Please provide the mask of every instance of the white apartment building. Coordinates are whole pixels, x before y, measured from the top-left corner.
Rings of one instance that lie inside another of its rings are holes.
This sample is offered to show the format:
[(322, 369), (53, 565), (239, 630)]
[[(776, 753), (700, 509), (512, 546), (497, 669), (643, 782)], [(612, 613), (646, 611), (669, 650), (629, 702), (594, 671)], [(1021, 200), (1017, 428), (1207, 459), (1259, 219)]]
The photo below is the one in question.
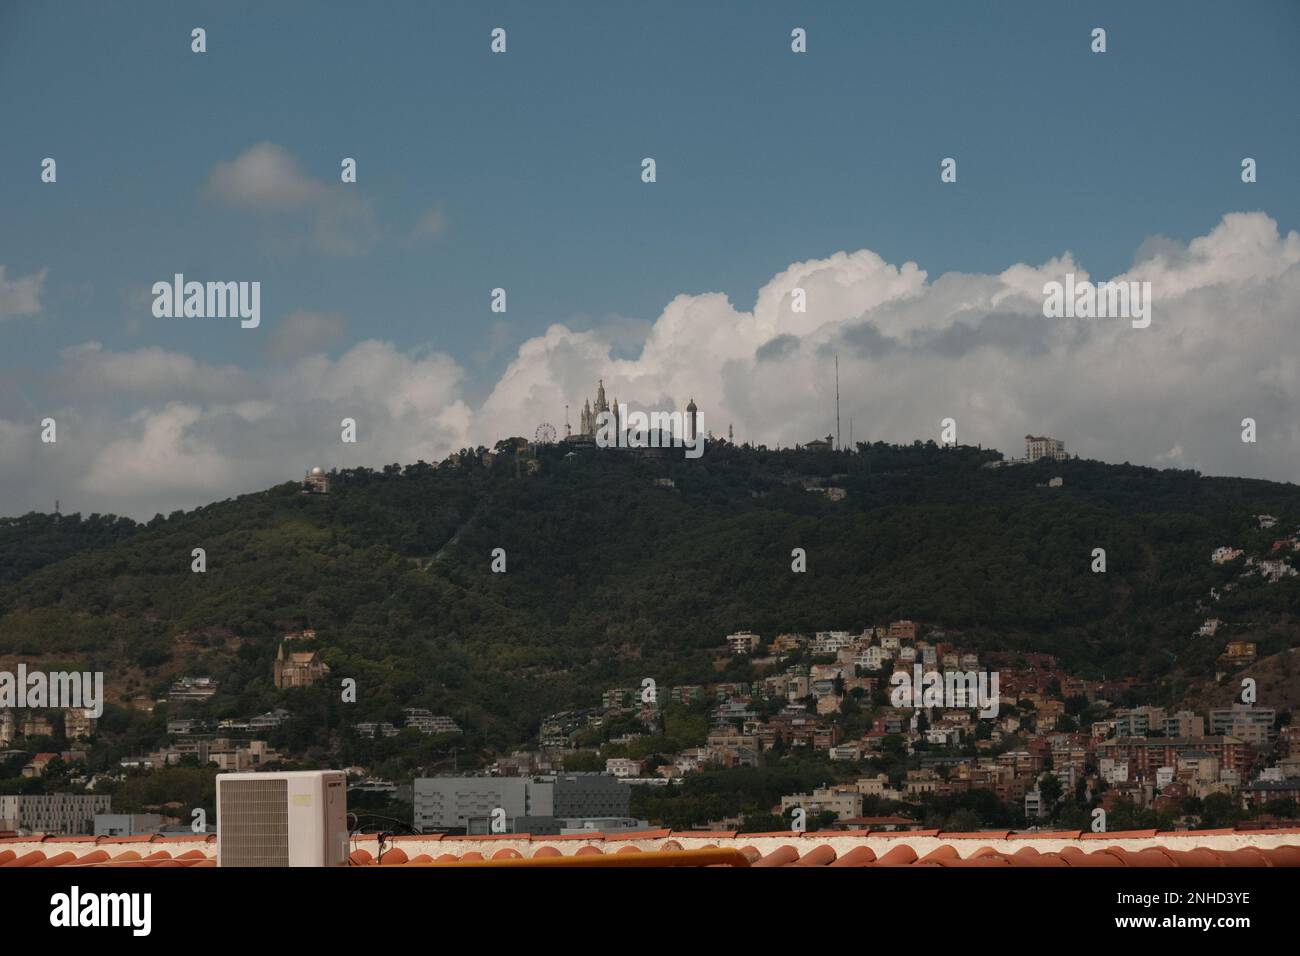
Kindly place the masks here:
[(881, 669), (883, 661), (881, 648), (876, 646), (870, 646), (859, 652), (854, 657), (853, 662), (855, 665), (871, 671), (877, 671)]
[(761, 641), (759, 635), (748, 631), (742, 631), (727, 636), (726, 641), (734, 655), (744, 655), (751, 654), (759, 645)]
[(642, 765), (640, 761), (629, 758), (608, 758), (606, 762), (605, 772), (621, 779), (639, 777), (642, 771)]
[(435, 715), (427, 709), (419, 708), (405, 708), (403, 712), (405, 717), (405, 727), (414, 727), (423, 733), (430, 735), (448, 733), (462, 733), (461, 729), (450, 717), (443, 715)]
[(1049, 437), (1025, 435), (1025, 459), (1031, 463), (1043, 458), (1050, 458), (1056, 460), (1062, 460), (1066, 458), (1065, 447), (1063, 441)]

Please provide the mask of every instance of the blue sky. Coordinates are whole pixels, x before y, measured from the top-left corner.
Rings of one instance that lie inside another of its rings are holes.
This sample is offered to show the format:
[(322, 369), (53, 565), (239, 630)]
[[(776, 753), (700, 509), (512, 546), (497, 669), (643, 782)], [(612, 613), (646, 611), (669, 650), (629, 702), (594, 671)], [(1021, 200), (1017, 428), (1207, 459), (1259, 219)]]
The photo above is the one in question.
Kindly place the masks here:
[[(1300, 189), (1291, 168), (1300, 151), (1294, 92), (1300, 88), (1300, 3), (589, 3), (227, 3), (6, 3), (0, 10), (0, 260), (10, 281), (45, 270), (39, 313), (0, 322), (3, 413), (55, 399), (41, 383), (64, 351), (92, 341), (117, 352), (152, 347), (268, 374), (277, 364), (265, 341), (283, 315), (301, 311), (342, 316), (344, 330), (325, 346), (334, 356), (366, 338), (447, 354), (462, 367), (462, 399), (475, 408), (488, 397), (521, 344), (557, 321), (574, 330), (604, 329), (614, 356), (635, 356), (643, 334), (677, 294), (725, 293), (737, 310), (753, 310), (759, 287), (793, 263), (869, 248), (891, 264), (915, 261), (932, 279), (946, 273), (996, 274), (1018, 262), (1038, 265), (1065, 253), (1098, 278), (1123, 272), (1152, 235), (1183, 243), (1210, 232), (1228, 212), (1264, 211), (1285, 235), (1300, 221)], [(237, 208), (211, 194), (212, 171), (261, 143), (273, 143), (336, 202), (344, 232), (358, 222), (366, 235), (348, 250), (322, 248), (301, 216)], [(262, 281), (263, 336), (212, 323), (159, 322), (149, 314), (148, 286), (179, 271), (192, 278)], [(508, 288), (508, 315), (488, 312), (489, 289)], [(1093, 55), (1088, 34), (1097, 25), (1108, 30), (1108, 52)], [(358, 159), (359, 183), (338, 182), (342, 157)], [(508, 54), (489, 53), (489, 30), (507, 28)], [(807, 28), (809, 53), (790, 53), (790, 29)], [(39, 161), (58, 159), (57, 185), (39, 182)], [(939, 161), (957, 158), (958, 183), (940, 184)], [(1258, 159), (1259, 182), (1239, 181), (1242, 156)], [(207, 28), (208, 53), (190, 53), (191, 27)], [(640, 182), (642, 157), (657, 159), (658, 183)], [(440, 224), (435, 234), (413, 234), (427, 214)]]
[[(724, 291), (746, 309), (762, 280), (790, 262), (867, 246), (891, 261), (914, 260), (931, 272), (996, 270), (1013, 261), (1037, 262), (1068, 249), (1095, 274), (1120, 273), (1149, 233), (1190, 238), (1235, 208), (1265, 208), (1286, 229), (1298, 223), (1300, 186), (1287, 167), (1300, 153), (1294, 95), (1300, 84), (1300, 5), (1292, 3), (1031, 3), (586, 4), (12, 3), (0, 15), (0, 111), (8, 118), (0, 162), (4, 217), (0, 261), (19, 274), (48, 266), (49, 316), (18, 353), (35, 364), (86, 336), (121, 345), (134, 310), (126, 292), (177, 270), (263, 280), (266, 309), (343, 309), (370, 333), (408, 344), (429, 340), (470, 362), (488, 345), (487, 289), (508, 288), (513, 339), (558, 321), (619, 315), (651, 320), (677, 292)], [(328, 265), (309, 255), (262, 256), (251, 241), (259, 224), (203, 200), (202, 187), (214, 164), (267, 139), (285, 147), (315, 176), (334, 183), (342, 156), (359, 159), (357, 186), (392, 230), (434, 203), (445, 209), (446, 231), (433, 242), (392, 242)], [(160, 345), (188, 345), (197, 334), (213, 359), (253, 358), (255, 342), (202, 325), (150, 330)], [(1245, 154), (1259, 159), (1263, 172), (1245, 200), (1235, 169)], [(39, 184), (36, 164), (48, 154), (61, 162), (57, 188)], [(939, 159), (958, 158), (958, 189), (938, 182)], [(490, 55), (487, 34), (496, 25), (508, 29), (508, 54)], [(660, 181), (648, 188), (638, 178), (641, 157), (656, 157)], [(789, 53), (789, 28), (809, 30), (809, 54)], [(208, 29), (209, 53), (189, 52), (191, 26)], [(1108, 29), (1108, 53), (1090, 53), (1089, 30)]]

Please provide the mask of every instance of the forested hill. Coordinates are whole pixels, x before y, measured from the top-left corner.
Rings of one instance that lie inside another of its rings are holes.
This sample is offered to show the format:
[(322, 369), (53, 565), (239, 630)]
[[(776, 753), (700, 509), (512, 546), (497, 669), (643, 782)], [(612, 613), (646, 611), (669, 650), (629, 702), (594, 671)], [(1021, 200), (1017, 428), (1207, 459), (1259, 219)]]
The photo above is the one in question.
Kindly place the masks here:
[(43, 567), (82, 551), (114, 544), (134, 534), (141, 526), (129, 518), (94, 514), (84, 518), (79, 514), (67, 515), (30, 513), (20, 517), (0, 517), (0, 585), (11, 583)]
[[(933, 446), (860, 446), (860, 454), (749, 450), (718, 444), (696, 461), (594, 449), (566, 457), (564, 446), (545, 446), (534, 463), (464, 454), (457, 467), (420, 465), (334, 472), (329, 495), (305, 495), (297, 482), (139, 525), (114, 519), (30, 515), (0, 523), (0, 658), (94, 666), (109, 672), (109, 694), (159, 693), (178, 674), (210, 674), (222, 680), (231, 714), (274, 704), (270, 666), (282, 633), (312, 627), (335, 676), (355, 677), (362, 692), (355, 718), (381, 717), (406, 704), (465, 715), (492, 740), (526, 740), (545, 711), (599, 702), (599, 690), (653, 676), (662, 684), (710, 679), (723, 636), (733, 631), (851, 629), (904, 617), (960, 632), (964, 645), (1051, 651), (1082, 676), (1208, 675), (1224, 641), (1190, 637), (1207, 615), (1223, 619), (1269, 654), (1296, 643), (1300, 577), (1269, 584), (1237, 563), (1216, 567), (1209, 553), (1224, 544), (1261, 556), (1300, 527), (1300, 486), (1075, 460), (989, 469), (996, 452)], [(505, 549), (506, 573), (491, 572), (493, 550)], [(195, 547), (206, 551), (207, 572), (191, 571)], [(806, 551), (806, 573), (791, 571), (794, 548)], [(1106, 549), (1106, 573), (1091, 571), (1096, 547)], [(1196, 606), (1215, 588), (1223, 595), (1210, 611)], [(1276, 515), (1277, 526), (1261, 530), (1258, 514)], [(842, 488), (843, 501), (815, 489)]]

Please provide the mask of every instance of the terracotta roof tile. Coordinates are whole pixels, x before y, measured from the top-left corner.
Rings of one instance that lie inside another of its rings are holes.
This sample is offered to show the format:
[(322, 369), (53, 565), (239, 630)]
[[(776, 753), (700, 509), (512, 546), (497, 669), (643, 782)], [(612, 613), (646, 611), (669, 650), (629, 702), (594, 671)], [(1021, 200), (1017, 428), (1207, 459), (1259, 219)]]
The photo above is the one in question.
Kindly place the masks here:
[(1233, 867), (1247, 867), (1272, 866), (1271, 860), (1258, 849), (1251, 847), (1241, 848), (1241, 849), (1225, 851), (1216, 851), (1224, 866)]
[(739, 852), (748, 860), (751, 866), (760, 860), (762, 855), (757, 849), (752, 846), (747, 845), (739, 848)]
[(1057, 853), (1041, 853), (1033, 847), (1026, 846), (1016, 851), (1011, 857), (1012, 865), (1032, 867), (1065, 867), (1070, 865)]
[(834, 862), (837, 857), (836, 851), (827, 844), (821, 844), (803, 855), (797, 863), (801, 866), (825, 866)]
[(917, 861), (917, 856), (912, 847), (906, 844), (893, 847), (887, 851), (885, 855), (878, 860), (878, 865), (892, 866), (897, 865), (909, 865)]
[(785, 845), (761, 858), (751, 865), (758, 867), (779, 867), (797, 862), (800, 857), (798, 850), (790, 845)]
[(937, 862), (941, 860), (948, 859), (958, 858), (961, 856), (956, 849), (948, 844), (943, 844), (921, 857), (919, 862)]
[(1105, 850), (1099, 850), (1087, 853), (1075, 846), (1070, 846), (1060, 850), (1060, 856), (1070, 867), (1118, 867), (1124, 865), (1123, 861), (1117, 856)]
[(1131, 866), (1152, 867), (1175, 867), (1179, 865), (1163, 847), (1153, 847), (1128, 853), (1127, 865)]
[[(1025, 834), (985, 831), (976, 833), (827, 831), (807, 833), (738, 834), (723, 832), (653, 830), (621, 834), (589, 833), (543, 838), (512, 834), (486, 839), (475, 836), (404, 836), (384, 843), (383, 867), (446, 865), (471, 866), (673, 866), (835, 867), (912, 866), (931, 868), (1030, 867), (1300, 867), (1300, 841), (1289, 830), (1135, 831), (1096, 834), (1071, 831)], [(0, 847), (0, 868), (80, 866), (182, 868), (215, 866), (215, 844), (205, 835), (134, 839), (68, 839), (40, 834), (6, 839)], [(353, 836), (350, 864), (373, 867), (378, 848), (372, 836)]]
[(930, 861), (934, 864), (944, 867), (1003, 867), (1013, 865), (1010, 858), (995, 852), (987, 854), (963, 858), (959, 857), (952, 857), (938, 858)]
[(1175, 863), (1180, 866), (1199, 867), (1219, 867), (1223, 865), (1216, 852), (1207, 848), (1177, 849), (1166, 848), (1166, 852)]
[(835, 867), (855, 867), (868, 866), (876, 861), (876, 855), (869, 847), (859, 846), (835, 860), (830, 866)]
[[(1106, 848), (1087, 853), (1083, 857), (1087, 865), (1110, 867), (1130, 867), (1130, 854), (1126, 850), (1114, 848)], [(1072, 858), (1071, 865), (1078, 866), (1078, 862)]]
[(1270, 860), (1273, 866), (1300, 867), (1300, 846), (1285, 846), (1262, 851)]

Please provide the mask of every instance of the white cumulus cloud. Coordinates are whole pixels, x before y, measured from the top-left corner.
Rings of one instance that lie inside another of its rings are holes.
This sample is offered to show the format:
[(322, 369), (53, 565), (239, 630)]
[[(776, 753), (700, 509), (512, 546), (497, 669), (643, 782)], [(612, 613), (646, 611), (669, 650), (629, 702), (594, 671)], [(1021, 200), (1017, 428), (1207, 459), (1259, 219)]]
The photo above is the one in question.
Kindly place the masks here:
[(311, 248), (336, 257), (364, 254), (379, 240), (380, 230), (372, 204), (357, 193), (358, 186), (336, 180), (330, 183), (311, 175), (289, 151), (275, 143), (263, 142), (254, 145), (230, 160), (217, 162), (204, 186), (208, 197), (236, 209), (275, 219), (279, 226), (265, 238), (265, 243), (281, 248)]
[[(529, 434), (543, 421), (576, 423), (581, 405), (603, 377), (607, 395), (641, 409), (679, 409), (694, 397), (706, 429), (723, 436), (732, 424), (738, 441), (788, 445), (826, 435), (835, 428), (833, 367), (838, 354), (843, 438), (887, 441), (938, 440), (941, 419), (956, 419), (958, 441), (1019, 454), (1024, 433), (1050, 434), (1081, 456), (1293, 481), (1300, 456), (1300, 357), (1294, 344), (1300, 315), (1300, 238), (1262, 213), (1233, 214), (1190, 243), (1150, 240), (1120, 280), (1152, 283), (1151, 326), (1136, 330), (1127, 319), (1052, 319), (1043, 317), (1043, 284), (1073, 272), (1079, 281), (1090, 277), (1066, 250), (1042, 264), (1013, 263), (997, 274), (928, 274), (917, 263), (890, 264), (868, 249), (792, 264), (759, 289), (753, 312), (739, 310), (723, 294), (679, 295), (629, 344), (627, 322), (554, 324), (522, 343), (483, 401), (469, 401), (467, 373), (454, 358), (426, 347), (404, 349), (380, 340), (359, 341), (334, 359), (320, 350), (338, 326), (322, 317), (288, 319), (283, 363), (267, 368), (216, 367), (161, 348), (116, 353), (92, 342), (65, 351), (57, 379), (81, 386), (61, 391), (59, 445), (42, 447), (29, 409), (0, 409), (0, 497), (14, 510), (50, 507), (49, 497), (61, 493), (66, 507), (149, 516), (297, 478), (312, 464), (334, 467), (437, 460), (456, 449)], [(339, 442), (342, 418), (357, 420), (357, 444)], [(1241, 443), (1241, 419), (1258, 422), (1258, 442)], [(807, 312), (791, 309), (796, 288), (806, 291)]]

